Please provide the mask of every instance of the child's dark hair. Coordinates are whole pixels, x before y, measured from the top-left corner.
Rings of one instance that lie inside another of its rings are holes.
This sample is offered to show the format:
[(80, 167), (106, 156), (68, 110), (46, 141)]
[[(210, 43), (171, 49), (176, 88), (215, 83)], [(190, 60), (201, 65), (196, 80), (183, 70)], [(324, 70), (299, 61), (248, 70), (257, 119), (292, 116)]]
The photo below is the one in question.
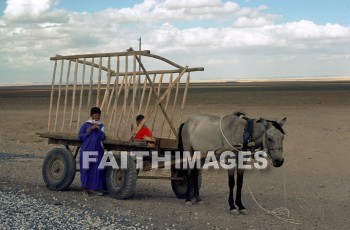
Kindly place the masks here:
[(136, 122), (138, 122), (144, 119), (144, 116), (141, 114), (136, 117)]
[(101, 114), (101, 112), (100, 108), (96, 107), (92, 107), (90, 113), (90, 115), (97, 114)]

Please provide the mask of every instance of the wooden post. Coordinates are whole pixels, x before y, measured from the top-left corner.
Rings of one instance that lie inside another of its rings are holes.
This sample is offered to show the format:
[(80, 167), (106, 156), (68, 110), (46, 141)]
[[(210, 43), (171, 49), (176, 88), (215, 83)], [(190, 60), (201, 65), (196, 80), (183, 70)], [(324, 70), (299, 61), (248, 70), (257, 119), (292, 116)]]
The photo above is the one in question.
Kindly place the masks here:
[(50, 100), (49, 114), (48, 123), (48, 131), (50, 130), (51, 116), (51, 114), (53, 102), (54, 89), (55, 83), (56, 70), (57, 66), (57, 59), (54, 64), (54, 67), (52, 81), (51, 91)]
[(123, 79), (120, 86), (119, 90), (118, 91), (119, 83), (119, 78), (120, 62), (120, 58), (121, 57), (117, 56), (116, 71), (118, 75), (116, 77), (116, 81), (117, 85), (115, 87), (115, 97), (114, 104), (112, 110), (112, 114), (110, 120), (110, 125), (112, 122), (112, 118), (114, 118), (113, 126), (112, 127), (113, 131), (113, 135), (115, 138), (116, 128), (116, 124), (117, 116), (113, 114), (115, 113), (116, 114), (119, 97), (121, 90), (123, 87), (124, 81), (124, 77)]
[(101, 111), (104, 108), (105, 102), (106, 104), (109, 100), (109, 90), (110, 90), (111, 72), (110, 57), (108, 57), (108, 65), (107, 80), (107, 84), (105, 92), (101, 106)]
[(96, 106), (99, 106), (100, 90), (101, 86), (101, 82), (102, 68), (102, 55), (99, 59), (99, 67), (98, 80), (98, 84), (97, 93)]
[(54, 132), (56, 132), (58, 117), (59, 109), (61, 94), (61, 90), (63, 74), (64, 60), (61, 60), (61, 64), (60, 77), (59, 84), (58, 95), (56, 108), (56, 112), (54, 128)]
[[(153, 92), (152, 87), (149, 87), (149, 92), (146, 106), (144, 114), (147, 114), (148, 110), (148, 109), (152, 95)], [(152, 84), (153, 84), (155, 83), (156, 75), (155, 73), (153, 77)]]
[[(172, 109), (171, 118), (171, 123), (173, 120), (174, 114), (176, 106), (178, 95), (180, 83), (180, 81), (178, 81), (176, 87), (176, 89), (174, 101)], [(171, 129), (169, 130), (169, 134), (168, 138), (172, 137), (171, 136)]]
[(114, 80), (113, 86), (110, 94), (109, 100), (108, 100), (106, 112), (109, 113), (113, 99), (113, 96), (116, 89), (116, 85), (118, 84), (117, 80), (118, 82), (118, 77), (120, 76), (117, 76)]
[(184, 106), (186, 101), (188, 90), (189, 83), (190, 79), (190, 73), (188, 73), (186, 83), (184, 94), (182, 103), (181, 108), (180, 123), (181, 125), (182, 121), (184, 109)]
[(139, 108), (137, 114), (141, 114), (141, 111), (144, 99), (144, 96), (146, 92), (147, 80), (146, 76), (144, 79), (144, 80), (142, 93), (139, 105)]
[[(171, 94), (171, 88), (166, 98), (165, 111), (167, 111), (168, 106)], [(160, 136), (161, 138), (162, 134), (164, 128), (165, 122), (166, 119), (165, 118), (165, 116), (164, 116), (160, 132)], [(173, 74), (170, 74), (169, 83), (169, 88), (172, 84)]]
[[(119, 90), (119, 76), (116, 76), (115, 83), (114, 83), (115, 85), (111, 94), (111, 98), (115, 97), (114, 102), (114, 103), (112, 107), (111, 112), (109, 119), (108, 129), (111, 130), (113, 129), (113, 133), (116, 133), (114, 132), (115, 128), (115, 125), (111, 125), (116, 123), (112, 121), (114, 117), (115, 120), (115, 115), (117, 107), (119, 95), (118, 88)], [(109, 110), (108, 108), (107, 110)], [(114, 134), (113, 135), (114, 137)]]
[(118, 124), (117, 132), (117, 136), (118, 136), (120, 128), (121, 122), (123, 119), (124, 123), (122, 127), (122, 132), (124, 132), (126, 127), (128, 124), (125, 123), (125, 116), (127, 109), (127, 101), (128, 97), (129, 89), (132, 79), (132, 77), (129, 78), (128, 83), (127, 80), (127, 75), (125, 78), (125, 85), (124, 92), (125, 90), (124, 97), (124, 101), (121, 113)]
[(64, 106), (62, 119), (63, 119), (62, 123), (61, 132), (65, 131), (64, 130), (65, 122), (65, 117), (67, 104), (68, 96), (69, 80), (70, 71), (71, 65), (71, 60), (69, 60), (69, 64), (68, 65), (66, 81), (65, 96)]
[[(107, 109), (107, 113), (111, 112), (110, 111), (111, 105), (114, 97), (113, 96), (115, 91), (118, 90), (119, 78), (119, 76), (116, 76), (115, 80), (114, 78), (114, 87), (113, 87), (111, 92), (110, 95), (108, 102)], [(117, 65), (118, 65), (118, 59), (117, 61)], [(118, 67), (118, 66), (116, 66), (116, 70)], [(112, 70), (109, 71), (112, 72)], [(111, 76), (112, 78), (112, 75)], [(113, 107), (112, 108), (113, 110)]]
[(88, 110), (91, 106), (91, 97), (93, 89), (93, 80), (94, 64), (94, 58), (92, 58), (92, 63), (90, 73), (90, 77), (89, 92), (88, 97), (87, 104)]
[(78, 65), (78, 61), (76, 61), (75, 66), (74, 77), (74, 81), (72, 97), (72, 105), (71, 114), (69, 130), (71, 131), (72, 129), (72, 125), (74, 116), (75, 104), (76, 91), (77, 81)]
[(130, 120), (133, 120), (134, 116), (134, 112), (135, 102), (138, 85), (139, 80), (138, 77), (139, 77), (138, 75), (136, 80), (136, 55), (134, 55), (133, 58), (133, 73), (134, 73), (132, 77), (134, 79), (132, 80), (133, 86), (132, 93), (132, 97), (130, 105), (129, 113), (127, 114), (127, 118), (125, 123), (126, 125), (126, 127), (129, 123), (130, 116), (131, 117), (133, 118)]
[[(126, 125), (129, 124), (129, 120), (131, 116), (132, 120), (135, 118), (134, 111), (136, 97), (138, 85), (139, 80), (139, 76), (138, 75), (136, 81), (134, 78), (133, 82), (134, 82), (133, 88), (133, 92), (131, 104), (127, 118), (126, 123)], [(136, 68), (136, 65), (135, 66)]]
[[(126, 79), (124, 76), (123, 79), (119, 88), (118, 93), (116, 97), (116, 99), (115, 104), (113, 108), (113, 112), (117, 110), (118, 106), (118, 101), (121, 91), (123, 88), (123, 86), (125, 91), (126, 89), (126, 83), (127, 85)], [(113, 128), (114, 126), (113, 132), (114, 130), (113, 134), (116, 138), (117, 137), (119, 129), (119, 125), (120, 125), (118, 122), (118, 127), (116, 123), (117, 123), (117, 116), (115, 115), (114, 119), (114, 123)], [(121, 119), (122, 115), (120, 115), (119, 120), (120, 123)]]
[[(135, 106), (137, 93), (139, 80), (139, 74), (136, 78), (136, 55), (134, 55), (133, 58), (133, 89), (133, 96), (131, 104), (131, 117), (134, 118), (135, 114)], [(128, 120), (130, 117), (129, 115)]]
[[(154, 131), (154, 128), (157, 115), (158, 107), (157, 100), (156, 98), (156, 102), (154, 106), (155, 110), (154, 117), (152, 124), (152, 128), (151, 126), (152, 131)], [(158, 83), (158, 91), (155, 95), (157, 96), (155, 97), (159, 97), (156, 95), (160, 95), (160, 92), (162, 84), (163, 76), (165, 74), (161, 74), (161, 76)]]
[[(124, 97), (124, 102), (122, 108), (122, 109), (119, 120), (117, 130), (117, 135), (116, 133), (117, 137), (119, 133), (119, 130), (121, 123), (122, 120), (125, 121), (125, 115), (127, 108), (127, 100), (128, 96), (129, 86), (131, 82), (132, 77), (129, 78), (129, 82), (128, 79), (128, 74), (127, 76), (128, 68), (128, 56), (125, 56), (125, 73), (126, 73), (124, 77), (125, 79)], [(124, 129), (121, 131), (124, 131), (125, 127), (128, 124), (123, 124), (125, 125), (121, 128)]]
[(80, 121), (82, 105), (83, 97), (84, 85), (85, 81), (84, 83), (85, 74), (86, 62), (86, 58), (84, 58), (83, 70), (82, 74), (82, 78), (80, 94), (79, 107), (78, 114), (77, 127), (76, 131), (78, 131), (80, 126)]

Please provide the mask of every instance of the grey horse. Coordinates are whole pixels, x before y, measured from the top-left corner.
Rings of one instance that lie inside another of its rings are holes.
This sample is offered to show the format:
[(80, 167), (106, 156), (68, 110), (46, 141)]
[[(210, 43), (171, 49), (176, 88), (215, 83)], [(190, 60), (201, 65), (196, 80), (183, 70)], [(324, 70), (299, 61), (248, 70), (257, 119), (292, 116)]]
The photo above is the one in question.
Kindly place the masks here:
[[(236, 113), (220, 117), (209, 115), (195, 115), (189, 118), (186, 122), (181, 124), (179, 130), (179, 145), (178, 147), (180, 151), (191, 151), (189, 152), (199, 151), (203, 154), (213, 150), (218, 154), (230, 150), (255, 150), (259, 148), (264, 149), (271, 160), (274, 167), (279, 167), (284, 163), (283, 150), (283, 141), (285, 133), (282, 127), (286, 121), (286, 117), (279, 122), (262, 118), (258, 119), (249, 119), (244, 113), (236, 112)], [(233, 189), (235, 184), (234, 173), (235, 169), (228, 170), (229, 200), (230, 209), (233, 214), (249, 214), (243, 205), (241, 199), (241, 193), (243, 181), (244, 170), (236, 166), (237, 174), (237, 181), (236, 202), (234, 202), (233, 193)], [(191, 205), (191, 191), (194, 191), (196, 202), (202, 202), (199, 194), (198, 183), (198, 177), (199, 169), (196, 167), (193, 169), (188, 170), (186, 176), (187, 182), (186, 205)], [(236, 209), (235, 203), (239, 207)], [(248, 132), (250, 125), (250, 131)]]

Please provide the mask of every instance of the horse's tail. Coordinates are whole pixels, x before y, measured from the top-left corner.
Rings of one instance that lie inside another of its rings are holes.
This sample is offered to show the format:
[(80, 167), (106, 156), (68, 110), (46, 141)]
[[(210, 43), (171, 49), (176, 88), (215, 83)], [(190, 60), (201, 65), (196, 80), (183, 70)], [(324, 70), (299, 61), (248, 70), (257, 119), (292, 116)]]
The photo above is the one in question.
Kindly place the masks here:
[(182, 123), (179, 127), (178, 132), (178, 149), (179, 151), (183, 151), (183, 146), (182, 135), (182, 131), (185, 124), (186, 123)]

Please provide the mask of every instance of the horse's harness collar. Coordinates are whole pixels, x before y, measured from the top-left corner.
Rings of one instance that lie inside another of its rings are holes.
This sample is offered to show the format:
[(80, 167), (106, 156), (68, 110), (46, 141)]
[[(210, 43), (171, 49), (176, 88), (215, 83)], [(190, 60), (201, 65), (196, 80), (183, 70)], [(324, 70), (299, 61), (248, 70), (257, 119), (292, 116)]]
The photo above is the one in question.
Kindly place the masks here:
[(243, 138), (243, 143), (242, 150), (245, 151), (256, 146), (255, 145), (253, 138), (253, 126), (255, 119), (243, 118), (247, 121), (244, 129)]
[(258, 147), (262, 150), (265, 150), (268, 155), (270, 155), (270, 152), (273, 151), (280, 150), (278, 151), (283, 151), (283, 147), (277, 148), (270, 148), (268, 144), (267, 136), (266, 132), (265, 135), (264, 135), (262, 144), (259, 146), (256, 146), (256, 145), (253, 138), (253, 126), (255, 119), (250, 119), (246, 117), (244, 119), (247, 121), (244, 129), (243, 138), (243, 143), (242, 150), (245, 151), (249, 150), (254, 150)]

